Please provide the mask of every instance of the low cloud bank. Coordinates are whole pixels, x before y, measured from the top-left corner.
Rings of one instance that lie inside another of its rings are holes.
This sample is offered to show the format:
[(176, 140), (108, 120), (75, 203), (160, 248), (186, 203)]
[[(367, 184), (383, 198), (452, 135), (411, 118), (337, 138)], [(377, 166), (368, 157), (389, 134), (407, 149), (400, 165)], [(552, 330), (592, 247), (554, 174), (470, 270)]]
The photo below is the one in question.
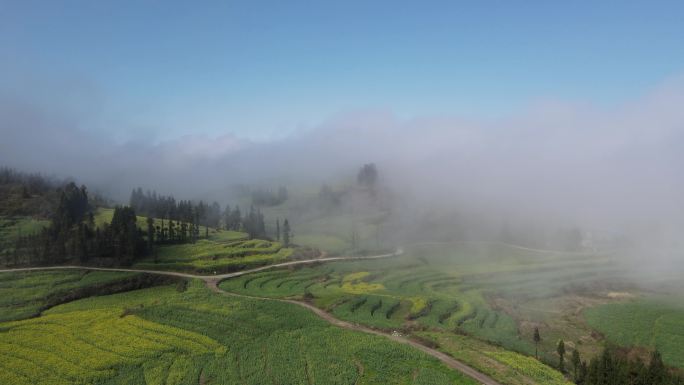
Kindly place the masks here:
[(120, 200), (126, 199), (132, 187), (141, 186), (186, 197), (222, 200), (230, 186), (243, 183), (264, 185), (333, 183), (341, 177), (350, 177), (362, 163), (375, 162), (387, 183), (415, 202), (497, 212), (503, 217), (553, 218), (580, 225), (601, 228), (682, 228), (684, 213), (684, 78), (669, 81), (640, 98), (612, 108), (599, 108), (571, 103), (553, 102), (535, 105), (517, 115), (496, 121), (463, 120), (456, 117), (419, 117), (402, 121), (390, 112), (376, 111), (351, 113), (335, 117), (313, 129), (273, 141), (255, 143), (227, 133), (218, 137), (191, 135), (157, 143), (140, 140), (117, 144), (109, 136), (90, 131), (75, 116), (11, 97), (0, 97), (0, 164), (27, 170), (73, 177)]

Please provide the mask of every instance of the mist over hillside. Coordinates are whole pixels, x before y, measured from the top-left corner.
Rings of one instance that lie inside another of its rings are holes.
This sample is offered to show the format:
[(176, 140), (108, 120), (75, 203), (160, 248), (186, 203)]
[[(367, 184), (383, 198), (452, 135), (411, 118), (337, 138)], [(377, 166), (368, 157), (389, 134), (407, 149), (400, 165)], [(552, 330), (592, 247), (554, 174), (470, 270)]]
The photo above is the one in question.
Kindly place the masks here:
[(230, 126), (221, 137), (190, 135), (171, 140), (153, 141), (135, 137), (117, 142), (110, 136), (91, 130), (73, 112), (56, 110), (26, 96), (23, 100), (5, 95), (0, 105), (1, 129), (8, 134), (0, 144), (0, 163), (17, 168), (73, 177), (124, 203), (133, 187), (151, 188), (194, 199), (226, 201), (239, 185), (274, 187), (279, 185), (304, 186), (317, 190), (321, 184), (352, 180), (359, 165), (373, 161), (381, 171), (382, 183), (403, 198), (404, 213), (433, 209), (482, 215), (499, 221), (532, 222), (546, 221), (602, 230), (638, 232), (646, 236), (676, 238), (684, 215), (684, 179), (681, 166), (684, 162), (684, 112), (680, 107), (684, 101), (684, 84), (681, 79), (671, 79), (642, 97), (609, 108), (547, 100), (506, 118), (476, 121), (447, 116), (403, 119), (388, 111), (351, 112), (331, 118), (315, 127), (302, 130), (283, 138), (257, 142), (230, 135)]

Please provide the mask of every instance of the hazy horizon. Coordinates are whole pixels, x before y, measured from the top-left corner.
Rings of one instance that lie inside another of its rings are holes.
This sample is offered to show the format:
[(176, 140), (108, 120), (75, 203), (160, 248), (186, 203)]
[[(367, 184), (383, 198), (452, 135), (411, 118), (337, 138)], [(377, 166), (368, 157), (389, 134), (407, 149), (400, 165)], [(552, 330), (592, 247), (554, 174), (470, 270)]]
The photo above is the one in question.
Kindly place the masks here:
[(508, 5), (441, 4), (434, 8), (403, 4), (377, 3), (260, 5), (233, 2), (194, 7), (178, 2), (97, 4), (74, 2), (66, 6), (25, 2), (4, 2), (2, 16), (5, 45), (0, 50), (0, 164), (24, 170), (74, 178), (124, 203), (132, 188), (139, 186), (186, 198), (225, 201), (231, 186), (245, 184), (275, 188), (280, 185), (312, 188), (350, 178), (362, 163), (376, 162), (385, 181), (418, 205), (439, 202), (456, 210), (480, 208), (506, 218), (539, 218), (604, 229), (637, 227), (681, 227), (684, 216), (684, 111), (684, 51), (676, 46), (684, 28), (675, 16), (683, 9), (676, 2), (656, 7), (639, 4), (536, 5), (526, 10)]

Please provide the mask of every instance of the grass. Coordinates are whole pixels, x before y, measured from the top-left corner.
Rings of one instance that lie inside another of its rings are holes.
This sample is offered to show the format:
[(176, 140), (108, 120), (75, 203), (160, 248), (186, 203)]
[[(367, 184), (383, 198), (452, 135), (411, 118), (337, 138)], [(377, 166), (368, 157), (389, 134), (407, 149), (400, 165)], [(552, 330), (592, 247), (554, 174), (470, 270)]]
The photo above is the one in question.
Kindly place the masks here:
[[(602, 339), (584, 319), (582, 309), (614, 301), (606, 294), (615, 290), (629, 289), (631, 274), (617, 261), (618, 255), (549, 252), (529, 250), (499, 244), (467, 243), (428, 243), (408, 246), (404, 255), (392, 259), (338, 262), (321, 265), (261, 272), (222, 282), (221, 287), (229, 291), (260, 296), (306, 299), (346, 320), (388, 330), (402, 330), (408, 333), (424, 330), (453, 336), (464, 335), (527, 357), (536, 354), (532, 336), (536, 326), (540, 329), (542, 340), (539, 346), (539, 354), (543, 361), (555, 365), (558, 359), (555, 350), (557, 340), (564, 339), (569, 350), (577, 349), (585, 360), (595, 355), (603, 345)], [(673, 356), (684, 357), (684, 351), (671, 354), (668, 363), (676, 362)], [(668, 318), (661, 322), (677, 324)], [(500, 355), (498, 361), (504, 361), (506, 356)]]
[(280, 298), (289, 297), (311, 298), (316, 305), (330, 311), (337, 316), (344, 319), (386, 329), (410, 329), (419, 327), (445, 331), (460, 331), (526, 353), (535, 352), (531, 342), (522, 340), (518, 334), (516, 322), (506, 313), (492, 308), (488, 303), (482, 290), (470, 288), (462, 289), (463, 276), (452, 267), (448, 268), (437, 259), (416, 263), (415, 255), (409, 255), (388, 260), (348, 261), (290, 270), (270, 271), (253, 274), (222, 282), (221, 287), (227, 290), (247, 294)]
[[(246, 233), (213, 229), (209, 229), (208, 238), (200, 239), (195, 243), (160, 245), (156, 247), (156, 255), (145, 258), (136, 263), (134, 267), (144, 269), (166, 270), (190, 272), (206, 274), (229, 272), (275, 263), (286, 260), (292, 256), (294, 250), (290, 248), (284, 248), (281, 243), (262, 240), (249, 240)], [(96, 216), (96, 223), (100, 225), (111, 220), (113, 213), (113, 209), (99, 209)], [(137, 221), (141, 229), (147, 229), (147, 218), (138, 216)], [(205, 228), (200, 226), (200, 236), (204, 238)], [(155, 225), (161, 225), (161, 219), (155, 219)]]
[(181, 292), (172, 286), (157, 287), (107, 296), (89, 298), (54, 307), (38, 318), (0, 323), (0, 383), (25, 384), (251, 384), (277, 383), (282, 384), (475, 384), (475, 382), (446, 367), (438, 361), (410, 347), (376, 336), (344, 330), (330, 325), (306, 310), (291, 304), (218, 295), (209, 291), (201, 282), (191, 281), (186, 290)]
[(234, 271), (283, 261), (293, 256), (293, 249), (283, 247), (281, 243), (262, 240), (239, 240), (225, 241), (226, 236), (217, 236), (212, 239), (201, 239), (193, 244), (163, 245), (157, 247), (156, 256), (149, 257), (136, 263), (133, 267), (145, 269), (184, 271), (209, 274), (213, 273)]
[(43, 310), (58, 300), (61, 295), (80, 289), (115, 283), (137, 275), (133, 273), (123, 273), (76, 271), (40, 271), (42, 272), (18, 273), (0, 273), (0, 322), (22, 319), (37, 316)]
[(490, 376), (496, 380), (509, 385), (543, 384), (548, 385), (571, 385), (561, 373), (531, 357), (503, 349), (463, 335), (435, 332), (421, 332), (417, 335), (424, 339), (434, 341), (444, 352)]
[(49, 225), (49, 220), (41, 220), (28, 217), (0, 217), (0, 254), (11, 251), (14, 247), (15, 240), (20, 236), (24, 236), (37, 233)]
[(684, 369), (684, 307), (681, 302), (675, 303), (669, 299), (648, 297), (627, 302), (607, 304), (590, 308), (584, 312), (587, 322), (603, 334), (610, 342), (624, 346), (635, 346), (651, 348), (656, 348), (661, 352), (664, 363)]
[[(111, 223), (115, 209), (105, 208), (98, 208), (95, 212), (94, 219), (96, 226), (100, 227), (107, 223)], [(141, 229), (145, 231), (147, 230), (147, 217), (143, 216), (137, 216), (137, 226)], [(227, 231), (227, 237), (234, 237), (241, 238), (247, 235), (245, 234), (231, 231)], [(162, 226), (162, 219), (154, 218), (154, 226)], [(205, 226), (199, 226), (199, 232), (203, 237), (207, 229)], [(209, 228), (209, 233), (219, 233), (217, 230)], [(168, 220), (164, 221), (165, 226), (168, 226)], [(219, 235), (214, 238), (220, 239), (223, 237)]]

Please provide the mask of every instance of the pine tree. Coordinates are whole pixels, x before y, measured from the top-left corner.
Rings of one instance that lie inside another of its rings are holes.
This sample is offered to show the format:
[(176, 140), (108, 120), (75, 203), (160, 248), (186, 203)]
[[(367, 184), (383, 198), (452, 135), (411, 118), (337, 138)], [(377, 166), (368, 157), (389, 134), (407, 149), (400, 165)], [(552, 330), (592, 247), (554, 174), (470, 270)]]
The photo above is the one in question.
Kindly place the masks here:
[(535, 358), (539, 359), (538, 358), (538, 346), (541, 341), (541, 339), (538, 327), (535, 327), (533, 339), (535, 344)]
[(562, 339), (558, 341), (557, 348), (557, 352), (559, 356), (559, 363), (558, 367), (560, 372), (565, 372), (564, 362), (565, 346), (564, 342)]
[(290, 231), (291, 231), (289, 223), (287, 219), (285, 219), (283, 225), (283, 243), (284, 247), (289, 247), (290, 243)]
[(574, 349), (572, 355), (572, 360), (573, 370), (575, 382), (579, 382), (578, 372), (581, 364), (581, 360), (580, 355), (577, 349)]
[(154, 219), (151, 217), (147, 217), (147, 236), (148, 252), (153, 252), (154, 244), (154, 237), (155, 233), (154, 224)]

